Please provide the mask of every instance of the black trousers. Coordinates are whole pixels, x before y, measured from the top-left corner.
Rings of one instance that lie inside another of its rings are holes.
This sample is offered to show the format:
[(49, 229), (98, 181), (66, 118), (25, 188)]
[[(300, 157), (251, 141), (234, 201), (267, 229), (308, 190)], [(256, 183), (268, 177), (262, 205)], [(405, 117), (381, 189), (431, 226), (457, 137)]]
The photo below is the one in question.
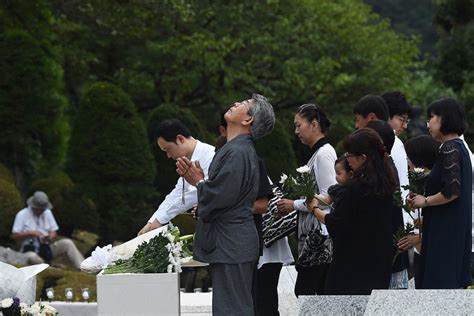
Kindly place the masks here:
[(282, 263), (267, 263), (262, 266), (256, 273), (256, 308), (257, 306), (256, 312), (258, 316), (279, 316), (278, 305), (278, 294), (277, 290), (279, 279), (280, 274), (282, 267)]
[(313, 267), (303, 267), (296, 265), (296, 269), (298, 273), (296, 282), (295, 287), (295, 294), (298, 298), (299, 295), (324, 295), (324, 290), (325, 282), (329, 264), (326, 264)]

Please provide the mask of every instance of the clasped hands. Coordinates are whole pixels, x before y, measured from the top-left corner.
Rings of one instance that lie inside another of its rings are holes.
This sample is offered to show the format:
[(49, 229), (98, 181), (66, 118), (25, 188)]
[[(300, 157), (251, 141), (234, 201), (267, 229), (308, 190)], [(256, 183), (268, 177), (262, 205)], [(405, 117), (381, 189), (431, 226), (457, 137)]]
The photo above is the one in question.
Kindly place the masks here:
[(191, 162), (187, 157), (177, 158), (176, 167), (177, 167), (176, 172), (182, 177), (190, 184), (197, 187), (198, 182), (204, 179), (204, 172), (200, 165), (199, 161)]

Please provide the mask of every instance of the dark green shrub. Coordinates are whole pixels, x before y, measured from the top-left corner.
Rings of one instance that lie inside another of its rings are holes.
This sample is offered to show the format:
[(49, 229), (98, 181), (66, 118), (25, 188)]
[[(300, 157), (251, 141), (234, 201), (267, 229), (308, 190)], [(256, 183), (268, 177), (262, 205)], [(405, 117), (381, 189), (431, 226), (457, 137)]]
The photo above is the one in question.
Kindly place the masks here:
[(0, 132), (0, 161), (6, 165), (10, 170), (15, 170), (14, 174), (18, 188), (23, 192), (27, 184), (32, 177), (59, 168), (64, 160), (66, 147), (66, 141), (68, 130), (68, 123), (64, 115), (64, 111), (67, 104), (63, 95), (62, 78), (62, 69), (55, 59), (55, 51), (46, 41), (35, 38), (24, 31), (18, 30), (6, 30), (0, 34), (0, 107), (0, 121), (2, 125)]
[(0, 163), (0, 179), (2, 179), (12, 183), (14, 183), (14, 179), (13, 175), (9, 169), (4, 165)]
[(14, 184), (0, 177), (0, 219), (1, 217), (0, 226), (0, 238), (8, 238), (10, 235), (16, 213), (21, 209), (24, 203), (20, 194)]
[(75, 118), (70, 143), (68, 170), (74, 182), (78, 184), (83, 191), (95, 201), (101, 220), (100, 235), (105, 241), (117, 240), (126, 240), (134, 237), (139, 229), (143, 226), (154, 207), (157, 197), (152, 186), (155, 169), (143, 122), (139, 117), (132, 102), (127, 94), (113, 84), (100, 82), (92, 85), (86, 90)]

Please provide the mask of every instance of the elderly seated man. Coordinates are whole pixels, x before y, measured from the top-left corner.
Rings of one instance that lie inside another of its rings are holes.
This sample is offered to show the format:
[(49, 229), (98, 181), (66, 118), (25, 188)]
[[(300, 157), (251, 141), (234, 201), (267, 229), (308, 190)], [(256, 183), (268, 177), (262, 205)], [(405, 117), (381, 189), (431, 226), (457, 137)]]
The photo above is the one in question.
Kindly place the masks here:
[(44, 192), (36, 191), (27, 201), (27, 207), (19, 211), (16, 215), (12, 230), (11, 239), (21, 241), (21, 252), (34, 251), (38, 256), (35, 263), (48, 262), (57, 257), (64, 256), (70, 261), (72, 265), (79, 269), (81, 263), (84, 259), (83, 255), (78, 250), (72, 240), (68, 239), (63, 239), (53, 242), (57, 235), (58, 225), (51, 210), (53, 206)]

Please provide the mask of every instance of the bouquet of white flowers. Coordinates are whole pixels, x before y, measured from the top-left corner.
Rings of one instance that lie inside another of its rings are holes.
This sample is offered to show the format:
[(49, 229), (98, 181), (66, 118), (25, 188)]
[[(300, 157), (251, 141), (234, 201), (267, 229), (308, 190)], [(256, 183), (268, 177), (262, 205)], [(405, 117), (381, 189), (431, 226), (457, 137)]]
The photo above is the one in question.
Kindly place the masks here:
[(147, 242), (143, 242), (135, 251), (131, 257), (127, 259), (119, 259), (115, 261), (104, 270), (104, 274), (127, 273), (162, 273), (181, 272), (181, 266), (182, 258), (192, 256), (189, 246), (189, 242), (193, 237), (193, 235), (181, 236), (178, 227), (161, 231), (158, 235), (154, 237)]
[(279, 182), (286, 198), (294, 200), (304, 198), (308, 201), (313, 200), (315, 193), (315, 186), (316, 188), (315, 179), (311, 173), (311, 169), (305, 165), (301, 167), (296, 169), (297, 173), (295, 176), (290, 175), (282, 174), (281, 178)]
[(6, 298), (1, 301), (0, 306), (0, 310), (4, 316), (54, 316), (58, 314), (55, 308), (52, 307), (46, 303), (42, 302), (35, 302), (34, 304), (28, 305), (20, 301), (16, 296), (12, 298)]

